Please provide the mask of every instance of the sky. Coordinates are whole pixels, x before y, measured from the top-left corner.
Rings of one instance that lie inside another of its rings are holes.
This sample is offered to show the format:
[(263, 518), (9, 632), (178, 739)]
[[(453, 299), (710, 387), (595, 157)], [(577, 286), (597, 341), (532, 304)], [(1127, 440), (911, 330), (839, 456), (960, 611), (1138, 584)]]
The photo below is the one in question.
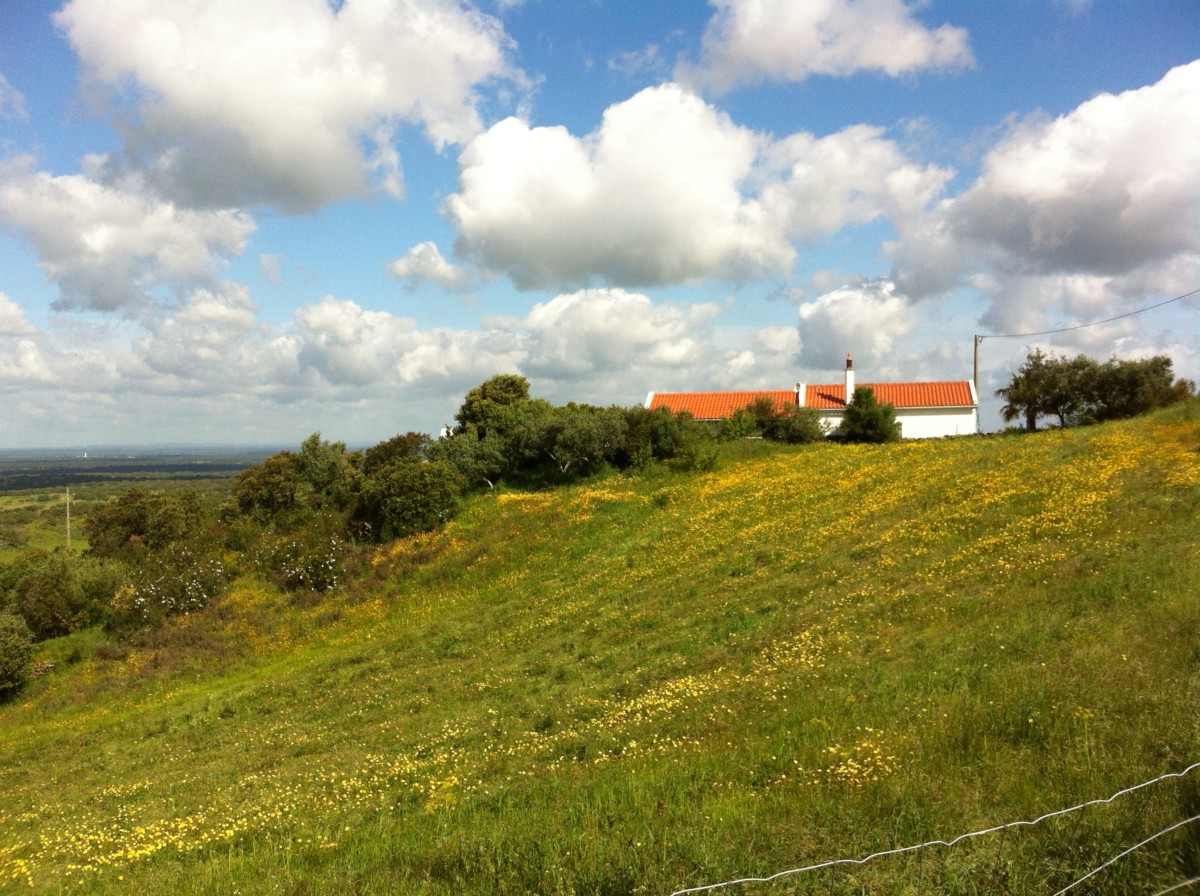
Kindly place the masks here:
[(116, 444), (297, 445), (308, 433), (363, 446), (409, 430), (435, 434), (451, 421), (467, 390), (500, 372), (527, 376), (534, 395), (558, 404), (639, 405), (650, 391), (776, 388), (837, 381), (851, 352), (859, 382), (971, 379), (977, 334), (982, 428), (1000, 428), (998, 389), (1034, 348), (1101, 359), (1170, 355), (1178, 375), (1200, 380), (1200, 294), (1167, 302), (1200, 289), (1200, 5), (1193, 0), (1009, 0), (1005, 3), (875, 0), (347, 0), (0, 0), (0, 449)]

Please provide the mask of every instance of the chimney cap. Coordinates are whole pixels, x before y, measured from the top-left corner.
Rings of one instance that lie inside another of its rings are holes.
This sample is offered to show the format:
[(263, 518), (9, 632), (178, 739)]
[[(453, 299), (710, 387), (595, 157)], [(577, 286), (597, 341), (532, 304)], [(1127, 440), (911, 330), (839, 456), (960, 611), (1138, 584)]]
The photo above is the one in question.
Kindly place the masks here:
[(852, 357), (850, 353), (847, 353), (846, 360), (846, 370), (853, 369)]

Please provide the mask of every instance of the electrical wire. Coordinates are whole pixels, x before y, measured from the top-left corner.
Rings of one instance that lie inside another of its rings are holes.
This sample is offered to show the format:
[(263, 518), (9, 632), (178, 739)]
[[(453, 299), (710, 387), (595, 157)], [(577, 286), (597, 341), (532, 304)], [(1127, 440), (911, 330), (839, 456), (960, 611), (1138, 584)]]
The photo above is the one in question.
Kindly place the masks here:
[(1032, 333), (1012, 334), (998, 334), (980, 335), (975, 338), (980, 341), (986, 338), (1027, 338), (1048, 335), (1073, 331), (1112, 322), (1143, 313), (1190, 297), (1200, 293), (1200, 288), (1150, 306), (1103, 320), (1057, 329)]

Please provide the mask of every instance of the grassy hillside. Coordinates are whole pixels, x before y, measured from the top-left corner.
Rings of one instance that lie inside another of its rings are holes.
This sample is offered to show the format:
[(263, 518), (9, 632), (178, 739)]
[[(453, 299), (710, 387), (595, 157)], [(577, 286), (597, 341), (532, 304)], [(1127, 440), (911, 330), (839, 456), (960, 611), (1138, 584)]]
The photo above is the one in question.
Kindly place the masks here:
[[(320, 600), (296, 601), (248, 578), (224, 601), (126, 649), (86, 632), (41, 646), (55, 668), (0, 713), (0, 891), (91, 893), (659, 894), (957, 835), (1065, 808), (1200, 761), (1200, 407), (1194, 402), (1148, 419), (1076, 431), (873, 447), (745, 448), (713, 474), (615, 478), (550, 493), (481, 495), (444, 533), (401, 541), (363, 559), (357, 579)], [(1200, 812), (1200, 770), (1065, 817), (956, 844), (719, 891), (734, 893), (1055, 893), (1126, 848)], [(1071, 892), (1152, 894), (1200, 873), (1200, 822), (1154, 840)]]

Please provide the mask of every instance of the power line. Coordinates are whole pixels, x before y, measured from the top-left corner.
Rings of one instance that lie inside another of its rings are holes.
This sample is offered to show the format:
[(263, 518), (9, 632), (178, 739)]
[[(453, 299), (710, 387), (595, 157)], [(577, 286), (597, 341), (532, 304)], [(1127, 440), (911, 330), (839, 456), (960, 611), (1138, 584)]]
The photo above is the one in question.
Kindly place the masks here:
[(1103, 320), (1052, 330), (1032, 333), (1014, 334), (992, 334), (985, 336), (976, 336), (977, 341), (981, 341), (985, 338), (1027, 338), (1048, 335), (1073, 331), (1111, 322), (1137, 315), (1187, 298), (1200, 293), (1200, 288), (1150, 306)]

